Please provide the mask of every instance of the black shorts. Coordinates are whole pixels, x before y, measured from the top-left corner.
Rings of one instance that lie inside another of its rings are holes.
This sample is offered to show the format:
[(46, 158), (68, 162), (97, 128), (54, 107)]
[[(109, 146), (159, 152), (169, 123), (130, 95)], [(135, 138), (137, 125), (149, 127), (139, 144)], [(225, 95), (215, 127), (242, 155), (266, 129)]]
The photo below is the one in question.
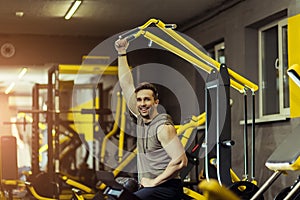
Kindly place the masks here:
[(134, 193), (137, 196), (142, 200), (181, 200), (183, 196), (183, 188), (182, 183), (180, 179), (171, 179), (157, 186), (153, 187), (146, 187), (141, 189)]

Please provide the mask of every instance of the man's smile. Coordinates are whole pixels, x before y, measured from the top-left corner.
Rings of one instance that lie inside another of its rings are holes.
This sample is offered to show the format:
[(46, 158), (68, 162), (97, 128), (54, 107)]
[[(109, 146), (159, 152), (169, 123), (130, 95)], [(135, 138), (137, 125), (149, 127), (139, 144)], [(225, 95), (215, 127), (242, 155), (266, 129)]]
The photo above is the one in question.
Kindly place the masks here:
[(147, 113), (149, 109), (148, 107), (142, 106), (144, 107), (139, 107), (139, 110), (143, 113)]

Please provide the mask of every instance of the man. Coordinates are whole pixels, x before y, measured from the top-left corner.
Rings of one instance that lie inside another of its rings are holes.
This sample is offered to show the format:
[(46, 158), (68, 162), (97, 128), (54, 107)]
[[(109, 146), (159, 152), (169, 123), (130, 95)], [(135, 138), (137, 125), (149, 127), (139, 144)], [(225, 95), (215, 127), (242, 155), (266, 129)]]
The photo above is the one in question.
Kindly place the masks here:
[(120, 39), (115, 42), (115, 47), (118, 53), (118, 74), (121, 87), (128, 106), (130, 111), (137, 120), (137, 139), (138, 157), (137, 161), (139, 182), (142, 186), (142, 188), (134, 194), (143, 200), (180, 200), (183, 194), (181, 182), (179, 175), (180, 170), (187, 165), (187, 158), (185, 154), (185, 151), (176, 133), (176, 131), (169, 115), (165, 114), (159, 114), (157, 108), (159, 102), (157, 90), (153, 84), (147, 83), (142, 83), (135, 89), (133, 78), (127, 61), (126, 52), (128, 45), (127, 39)]

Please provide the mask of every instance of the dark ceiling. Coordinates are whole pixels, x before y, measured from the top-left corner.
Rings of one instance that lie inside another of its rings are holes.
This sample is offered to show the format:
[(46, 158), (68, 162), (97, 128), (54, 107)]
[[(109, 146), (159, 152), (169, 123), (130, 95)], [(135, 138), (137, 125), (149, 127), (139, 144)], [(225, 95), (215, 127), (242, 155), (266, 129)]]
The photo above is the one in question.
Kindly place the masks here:
[[(84, 36), (106, 38), (118, 33), (140, 26), (152, 18), (159, 19), (166, 23), (176, 24), (179, 31), (184, 31), (217, 14), (227, 8), (240, 2), (242, 0), (163, 0), (159, 1), (151, 0), (84, 0), (73, 17), (69, 20), (64, 19), (65, 14), (73, 2), (73, 0), (0, 0), (0, 22), (1, 26), (0, 33), (8, 35), (19, 34), (74, 36)], [(34, 80), (42, 83), (46, 76), (45, 69), (39, 69), (39, 71), (32, 70), (31, 75), (27, 75), (22, 83), (18, 83), (14, 89), (15, 93), (31, 93)], [(4, 91), (16, 76), (19, 69), (12, 67), (4, 66), (0, 64), (0, 92)], [(17, 12), (23, 12), (23, 16), (18, 15)]]
[[(121, 0), (117, 1), (107, 0), (84, 0), (71, 20), (64, 20), (64, 15), (74, 0), (0, 0), (0, 18), (1, 26), (0, 33), (16, 34), (35, 34), (58, 35), (79, 35), (88, 36), (107, 37), (120, 32), (131, 29), (143, 24), (151, 18), (160, 19), (165, 22), (177, 24), (178, 28), (185, 28), (193, 24), (197, 20), (211, 14), (226, 4), (236, 2), (233, 0), (165, 0), (160, 1), (140, 0)], [(16, 12), (22, 12), (25, 14), (22, 17), (16, 16)]]

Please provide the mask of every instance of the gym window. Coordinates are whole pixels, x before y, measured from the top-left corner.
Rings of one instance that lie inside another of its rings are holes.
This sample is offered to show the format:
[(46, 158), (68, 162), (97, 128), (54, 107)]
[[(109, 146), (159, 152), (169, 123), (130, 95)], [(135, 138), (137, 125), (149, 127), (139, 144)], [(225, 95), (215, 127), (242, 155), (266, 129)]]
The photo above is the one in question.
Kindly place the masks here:
[(219, 42), (221, 43), (218, 43), (211, 45), (207, 48), (207, 50), (210, 56), (211, 57), (220, 63), (225, 63), (225, 43), (223, 42)]
[(219, 61), (217, 62), (225, 64), (225, 43), (223, 42), (221, 43), (220, 43), (216, 45), (215, 45), (214, 49), (216, 61)]
[(288, 76), (286, 72), (288, 67), (287, 42), (287, 18), (279, 21), (274, 22), (259, 29), (259, 34), (258, 39), (259, 43), (258, 47), (259, 51), (259, 109), (259, 118), (269, 121), (286, 119), (289, 115), (289, 89)]

